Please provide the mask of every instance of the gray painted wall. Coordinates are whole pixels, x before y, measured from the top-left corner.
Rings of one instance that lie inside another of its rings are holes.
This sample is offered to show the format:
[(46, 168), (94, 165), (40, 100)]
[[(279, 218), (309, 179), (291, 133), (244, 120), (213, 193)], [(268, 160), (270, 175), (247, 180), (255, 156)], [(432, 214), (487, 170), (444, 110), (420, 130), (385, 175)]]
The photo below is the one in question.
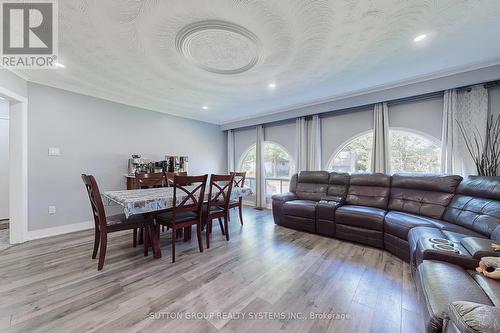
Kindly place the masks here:
[[(362, 133), (373, 129), (373, 108), (361, 108), (347, 113), (335, 113), (323, 116), (321, 120), (322, 159), (323, 169), (328, 169), (329, 162), (334, 153), (349, 140)], [(389, 106), (389, 121), (391, 127), (406, 128), (428, 135), (438, 141), (441, 140), (442, 106), (443, 101), (442, 96), (423, 100), (410, 101)], [(285, 147), (294, 159), (296, 158), (296, 143), (295, 122), (291, 121), (269, 125), (265, 125), (265, 140), (278, 143)], [(235, 131), (235, 158), (236, 168), (238, 168), (241, 157), (251, 145), (255, 144), (255, 131), (253, 127)], [(500, 110), (500, 88), (498, 98), (498, 105)]]
[(389, 121), (390, 127), (394, 127), (411, 129), (428, 135), (432, 137), (436, 140), (441, 141), (442, 122), (443, 100), (442, 96), (434, 98), (416, 101), (393, 105), (389, 105)]
[(6, 88), (15, 93), (24, 97), (27, 97), (27, 83), (25, 80), (9, 71), (6, 69), (0, 68), (0, 87)]
[(9, 171), (9, 103), (4, 100), (0, 100), (0, 168), (1, 172), (0, 181), (0, 220), (9, 218)]
[[(136, 108), (45, 86), (30, 83), (28, 87), (29, 105), (28, 114), (29, 140), (29, 231), (92, 220), (89, 205), (80, 176), (81, 172), (94, 174), (102, 190), (125, 189), (125, 180), (123, 176), (127, 171), (127, 159), (134, 153), (153, 159), (161, 159), (165, 154), (184, 155), (189, 156), (189, 174), (217, 173), (226, 172), (225, 136), (218, 126)], [(48, 156), (48, 147), (60, 147), (62, 156)], [(48, 214), (48, 205), (57, 206), (57, 213), (53, 216)]]

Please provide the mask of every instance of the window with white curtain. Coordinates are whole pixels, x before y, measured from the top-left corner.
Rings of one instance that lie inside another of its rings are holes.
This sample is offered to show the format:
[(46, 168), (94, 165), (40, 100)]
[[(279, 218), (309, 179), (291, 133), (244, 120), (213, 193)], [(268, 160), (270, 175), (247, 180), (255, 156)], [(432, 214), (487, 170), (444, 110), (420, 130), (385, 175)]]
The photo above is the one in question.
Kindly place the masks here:
[[(266, 202), (270, 203), (273, 194), (288, 192), (290, 179), (295, 170), (295, 165), (289, 152), (282, 146), (274, 142), (266, 141), (264, 144), (264, 160), (265, 170), (266, 192)], [(246, 186), (251, 187), (254, 194), (256, 182), (255, 178), (256, 162), (256, 146), (252, 144), (243, 154), (238, 165), (240, 171), (246, 171)], [(255, 196), (246, 197), (246, 201), (254, 203), (255, 201)]]
[(373, 131), (369, 131), (353, 138), (344, 143), (330, 159), (328, 170), (329, 169), (330, 171), (356, 173), (363, 172), (370, 172), (373, 138)]
[[(389, 132), (390, 162), (391, 173), (405, 172), (418, 173), (440, 173), (441, 150), (439, 141), (429, 136), (416, 131), (407, 129), (393, 128)], [(361, 134), (352, 138), (339, 147), (341, 148), (332, 156), (328, 167), (330, 171), (355, 173), (358, 172), (370, 172), (373, 137), (373, 131)]]
[(405, 129), (390, 129), (390, 146), (391, 162), (390, 164), (392, 173), (402, 172), (423, 173), (440, 173), (441, 151), (440, 142), (424, 134), (417, 133), (417, 132)]

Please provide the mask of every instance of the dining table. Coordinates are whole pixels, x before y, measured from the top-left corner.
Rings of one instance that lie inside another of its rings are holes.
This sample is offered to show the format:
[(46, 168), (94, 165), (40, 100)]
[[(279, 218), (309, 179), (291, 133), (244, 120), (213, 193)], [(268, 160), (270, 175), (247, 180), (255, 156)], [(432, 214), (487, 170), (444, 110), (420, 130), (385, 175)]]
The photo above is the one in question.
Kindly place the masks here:
[[(123, 212), (127, 218), (133, 215), (144, 214), (153, 216), (160, 211), (166, 211), (170, 210), (174, 207), (173, 198), (174, 187), (162, 187), (156, 188), (129, 190), (104, 191), (102, 194), (106, 206), (118, 205), (123, 207)], [(158, 238), (159, 229), (155, 223), (149, 226), (148, 235), (149, 235), (154, 258), (161, 258), (161, 250), (159, 244), (159, 236)], [(230, 200), (236, 200), (241, 197), (246, 197), (252, 195), (252, 190), (248, 187), (233, 187), (230, 196)], [(181, 191), (177, 191), (176, 196), (176, 204), (180, 204), (187, 196), (185, 192)], [(208, 187), (205, 191), (204, 202), (208, 202), (209, 190)], [(193, 190), (195, 186), (185, 186), (186, 190)]]

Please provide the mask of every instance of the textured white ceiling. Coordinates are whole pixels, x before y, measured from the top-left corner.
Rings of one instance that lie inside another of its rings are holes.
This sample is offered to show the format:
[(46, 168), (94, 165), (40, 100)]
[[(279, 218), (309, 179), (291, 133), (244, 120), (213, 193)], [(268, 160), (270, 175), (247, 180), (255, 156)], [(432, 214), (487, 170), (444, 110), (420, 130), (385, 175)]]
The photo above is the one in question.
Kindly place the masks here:
[[(441, 72), (500, 60), (500, 0), (309, 0), (93, 0), (59, 0), (59, 45), (60, 61), (66, 65), (65, 69), (24, 71), (20, 73), (32, 81), (153, 110), (216, 123), (224, 123), (282, 110), (295, 106)], [(413, 37), (424, 32), (429, 38), (418, 44), (413, 43)], [(277, 86), (273, 91), (267, 87), (273, 81)]]

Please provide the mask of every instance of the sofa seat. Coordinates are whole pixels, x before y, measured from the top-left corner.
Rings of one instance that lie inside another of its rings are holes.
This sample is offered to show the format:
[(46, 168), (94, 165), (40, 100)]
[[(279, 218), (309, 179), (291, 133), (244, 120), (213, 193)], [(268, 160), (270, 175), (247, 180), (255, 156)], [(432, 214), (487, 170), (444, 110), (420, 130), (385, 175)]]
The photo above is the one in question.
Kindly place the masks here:
[(378, 208), (354, 205), (346, 205), (338, 208), (335, 213), (335, 234), (338, 238), (369, 245), (374, 247), (383, 248), (383, 224), (386, 211), (382, 209)]
[(378, 208), (364, 206), (350, 205), (346, 205), (340, 207), (336, 210), (335, 217), (336, 224), (348, 225), (349, 226), (366, 229), (379, 231), (383, 231), (384, 215), (385, 217), (386, 212), (385, 210)]
[(396, 211), (389, 211), (385, 218), (384, 231), (405, 240), (408, 240), (408, 234), (411, 229), (415, 227), (436, 227), (441, 224), (442, 221), (438, 220), (428, 217), (416, 215), (414, 214)]
[(302, 217), (311, 219), (315, 219), (317, 201), (307, 200), (293, 200), (284, 203), (282, 209), (284, 215)]
[[(424, 308), (423, 314), (427, 332), (442, 332), (443, 323), (443, 319), (447, 317), (448, 307), (452, 302), (459, 301), (473, 302), (486, 305), (494, 305), (490, 299), (480, 286), (471, 276), (469, 272), (459, 266), (443, 262), (431, 260), (425, 260), (418, 268), (416, 275), (416, 282), (422, 304)], [(493, 282), (498, 283), (498, 281)]]

